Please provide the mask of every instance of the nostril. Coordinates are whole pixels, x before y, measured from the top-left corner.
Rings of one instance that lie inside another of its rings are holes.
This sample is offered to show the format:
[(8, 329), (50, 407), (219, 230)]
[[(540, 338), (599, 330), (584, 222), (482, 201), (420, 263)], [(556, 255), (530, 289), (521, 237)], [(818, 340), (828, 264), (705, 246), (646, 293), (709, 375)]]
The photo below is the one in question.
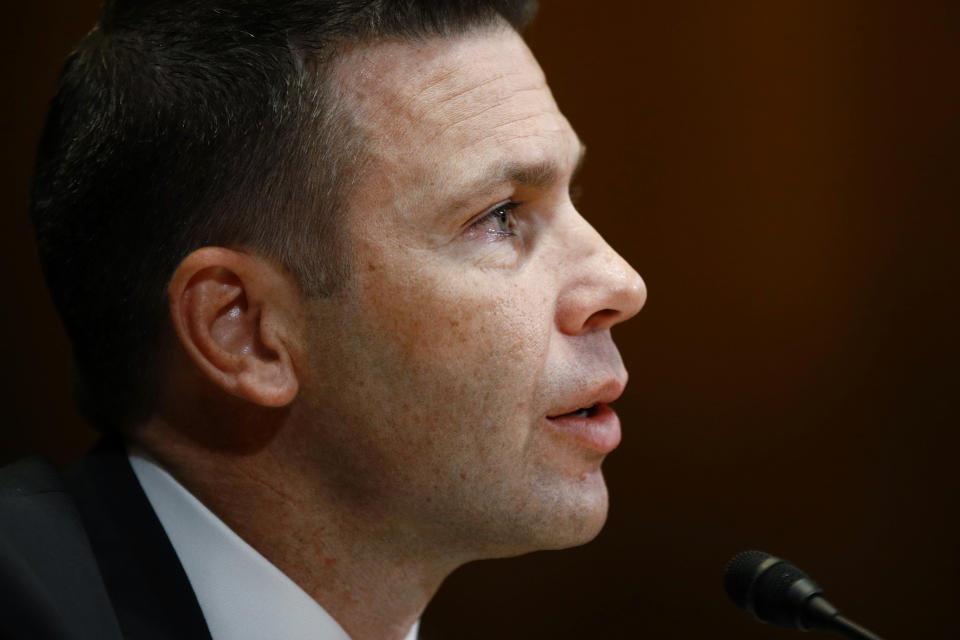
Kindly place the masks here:
[(591, 328), (595, 326), (609, 326), (622, 312), (608, 308), (595, 312), (590, 316), (584, 326)]

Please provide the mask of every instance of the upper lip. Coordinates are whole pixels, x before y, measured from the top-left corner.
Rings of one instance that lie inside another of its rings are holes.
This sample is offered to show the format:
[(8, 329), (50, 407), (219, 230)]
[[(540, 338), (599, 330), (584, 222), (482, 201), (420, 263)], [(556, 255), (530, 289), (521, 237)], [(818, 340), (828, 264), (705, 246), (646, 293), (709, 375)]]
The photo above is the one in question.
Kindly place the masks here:
[(602, 403), (612, 403), (621, 396), (626, 386), (626, 376), (622, 377), (610, 377), (597, 384), (592, 385), (565, 399), (563, 405), (556, 410), (552, 410), (548, 413), (547, 418), (554, 418)]

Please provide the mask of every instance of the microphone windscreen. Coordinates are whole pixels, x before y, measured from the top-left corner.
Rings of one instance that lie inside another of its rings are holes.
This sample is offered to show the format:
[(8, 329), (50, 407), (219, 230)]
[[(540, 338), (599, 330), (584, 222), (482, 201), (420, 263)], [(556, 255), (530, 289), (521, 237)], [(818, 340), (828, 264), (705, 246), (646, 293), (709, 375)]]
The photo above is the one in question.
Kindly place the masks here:
[[(784, 627), (805, 630), (809, 628), (806, 605), (813, 597), (822, 595), (822, 589), (811, 580), (808, 575), (788, 562), (760, 551), (745, 551), (733, 557), (725, 569), (723, 580), (725, 589), (732, 600), (760, 621)], [(835, 609), (824, 600), (822, 604), (827, 605), (829, 614), (835, 613)]]
[(723, 574), (724, 589), (736, 604), (762, 622), (804, 631), (818, 629), (835, 631), (855, 640), (881, 640), (878, 636), (840, 615), (837, 609), (823, 596), (823, 590), (802, 571), (787, 561), (756, 550), (739, 553), (728, 562)]
[(748, 605), (748, 595), (752, 592), (751, 588), (762, 564), (773, 556), (764, 552), (751, 550), (738, 553), (728, 562), (723, 573), (723, 583), (725, 591), (737, 606), (749, 610), (753, 608)]

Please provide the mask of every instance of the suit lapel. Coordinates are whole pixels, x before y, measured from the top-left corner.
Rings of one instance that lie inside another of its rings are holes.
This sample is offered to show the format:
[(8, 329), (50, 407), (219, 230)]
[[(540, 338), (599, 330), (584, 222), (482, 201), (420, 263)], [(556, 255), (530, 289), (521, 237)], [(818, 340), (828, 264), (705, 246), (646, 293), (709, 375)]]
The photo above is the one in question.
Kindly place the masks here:
[(116, 437), (106, 437), (66, 474), (66, 484), (76, 500), (105, 584), (115, 609), (124, 638), (136, 640), (212, 640), (189, 582), (176, 554), (130, 467), (122, 441)]

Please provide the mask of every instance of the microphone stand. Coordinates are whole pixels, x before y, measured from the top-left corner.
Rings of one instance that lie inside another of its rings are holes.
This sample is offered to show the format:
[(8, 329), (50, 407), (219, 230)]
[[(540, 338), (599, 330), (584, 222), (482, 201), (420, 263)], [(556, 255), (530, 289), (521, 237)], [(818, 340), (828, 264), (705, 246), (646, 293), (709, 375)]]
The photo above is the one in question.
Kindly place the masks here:
[(839, 614), (832, 617), (830, 621), (825, 624), (824, 628), (838, 633), (844, 636), (850, 640), (883, 640), (881, 637)]

